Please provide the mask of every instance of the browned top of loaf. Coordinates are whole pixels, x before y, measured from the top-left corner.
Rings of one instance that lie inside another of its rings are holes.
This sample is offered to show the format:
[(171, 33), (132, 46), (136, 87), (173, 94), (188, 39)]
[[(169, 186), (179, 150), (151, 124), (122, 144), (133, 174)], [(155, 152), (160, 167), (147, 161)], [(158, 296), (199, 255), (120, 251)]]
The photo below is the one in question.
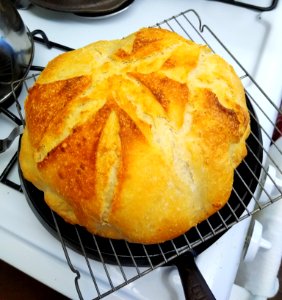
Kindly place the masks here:
[(50, 62), (30, 91), (25, 104), (26, 116), (26, 126), (22, 141), (20, 161), (24, 176), (44, 192), (46, 203), (67, 221), (85, 226), (91, 232), (107, 237), (126, 239), (133, 242), (148, 243), (160, 242), (176, 237), (209, 216), (225, 204), (229, 197), (232, 187), (234, 170), (246, 154), (245, 141), (249, 133), (249, 118), (242, 84), (231, 66), (204, 46), (198, 45), (166, 30), (149, 28), (141, 30), (121, 40), (100, 41), (80, 49), (60, 55)]

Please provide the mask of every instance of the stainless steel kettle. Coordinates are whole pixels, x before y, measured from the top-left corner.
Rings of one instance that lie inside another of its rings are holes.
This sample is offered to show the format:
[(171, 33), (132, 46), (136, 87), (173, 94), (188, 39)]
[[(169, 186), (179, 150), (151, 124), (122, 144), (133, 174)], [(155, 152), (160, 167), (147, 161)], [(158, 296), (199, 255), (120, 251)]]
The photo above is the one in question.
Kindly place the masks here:
[(33, 44), (33, 40), (21, 17), (13, 3), (8, 0), (0, 0), (0, 105), (6, 101), (12, 94), (13, 90), (17, 90), (22, 83), (22, 79), (24, 79), (28, 72), (32, 62), (34, 49)]

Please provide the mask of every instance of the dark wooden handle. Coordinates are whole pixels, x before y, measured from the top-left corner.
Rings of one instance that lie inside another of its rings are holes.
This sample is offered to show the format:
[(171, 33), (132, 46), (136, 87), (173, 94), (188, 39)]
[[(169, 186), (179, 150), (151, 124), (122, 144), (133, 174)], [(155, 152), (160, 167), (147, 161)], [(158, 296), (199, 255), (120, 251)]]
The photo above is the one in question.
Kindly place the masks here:
[(177, 266), (182, 283), (184, 291), (185, 296), (187, 300), (216, 300), (213, 294), (199, 270), (195, 262), (193, 254), (191, 252), (187, 252), (176, 258), (173, 262)]

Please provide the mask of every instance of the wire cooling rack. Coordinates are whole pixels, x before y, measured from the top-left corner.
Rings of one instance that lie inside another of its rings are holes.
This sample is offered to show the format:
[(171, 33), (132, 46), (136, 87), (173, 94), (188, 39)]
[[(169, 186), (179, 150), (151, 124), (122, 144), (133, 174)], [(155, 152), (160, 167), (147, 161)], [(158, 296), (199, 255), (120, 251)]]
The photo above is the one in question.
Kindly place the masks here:
[[(218, 237), (235, 224), (252, 215), (282, 198), (281, 187), (276, 184), (275, 177), (269, 173), (267, 166), (270, 160), (281, 173), (281, 166), (277, 166), (268, 153), (269, 147), (273, 142), (272, 133), (274, 129), (281, 134), (267, 111), (277, 115), (281, 114), (281, 110), (269, 98), (244, 68), (218, 38), (214, 32), (206, 25), (202, 24), (200, 17), (194, 10), (189, 10), (155, 25), (157, 27), (169, 29), (198, 43), (207, 45), (213, 50), (221, 55), (232, 64), (239, 75), (245, 87), (246, 94), (249, 100), (250, 112), (254, 130), (251, 134), (252, 141), (248, 146), (251, 157), (251, 164), (247, 161), (243, 162), (244, 173), (247, 169), (247, 184), (241, 175), (241, 171), (236, 170), (237, 186), (233, 188), (235, 203), (228, 202), (225, 212), (219, 212), (214, 216), (179, 238), (164, 244), (149, 246), (132, 244), (122, 241), (105, 240), (89, 234), (79, 227), (66, 224), (41, 201), (39, 206), (33, 202), (34, 195), (37, 200), (44, 196), (29, 183), (22, 179), (22, 185), (31, 206), (41, 222), (61, 243), (70, 272), (74, 272), (74, 282), (79, 299), (84, 299), (82, 283), (84, 276), (90, 277), (92, 293), (94, 299), (100, 299), (110, 294), (161, 266), (169, 263), (182, 254), (192, 249), (196, 249)], [(15, 189), (21, 190), (21, 186), (8, 179), (7, 170), (11, 168), (10, 164), (17, 163), (16, 153), (9, 164), (0, 177), (1, 182), (6, 184)], [(24, 80), (24, 87), (21, 97), (25, 98), (29, 87), (33, 85), (39, 73), (34, 73)], [(13, 117), (16, 124), (22, 124), (24, 117), (24, 112), (17, 99), (17, 110), (18, 116)], [(271, 181), (277, 190), (276, 196), (272, 197), (264, 187), (265, 180)], [(78, 265), (74, 260), (73, 251), (81, 253), (81, 259)], [(9, 110), (1, 109), (0, 113), (9, 114)], [(260, 167), (255, 170), (252, 166), (253, 163)], [(260, 203), (260, 198), (263, 193), (264, 201)]]

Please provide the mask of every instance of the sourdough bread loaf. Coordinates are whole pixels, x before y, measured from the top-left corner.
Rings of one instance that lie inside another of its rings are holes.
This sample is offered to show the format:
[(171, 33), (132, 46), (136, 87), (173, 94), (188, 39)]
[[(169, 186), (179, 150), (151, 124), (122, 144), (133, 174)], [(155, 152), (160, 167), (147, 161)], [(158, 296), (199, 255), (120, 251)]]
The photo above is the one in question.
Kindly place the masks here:
[(179, 236), (221, 208), (228, 200), (232, 189), (234, 170), (246, 155), (245, 141), (250, 132), (249, 117), (244, 91), (240, 80), (230, 65), (206, 46), (199, 45), (167, 30), (154, 28), (144, 28), (121, 40), (99, 41), (77, 50), (62, 54), (50, 62), (30, 90), (25, 103), (26, 125), (22, 139), (19, 161), (24, 177), (44, 192), (45, 202), (67, 222), (83, 226), (92, 233), (105, 237), (147, 244), (162, 242)]

